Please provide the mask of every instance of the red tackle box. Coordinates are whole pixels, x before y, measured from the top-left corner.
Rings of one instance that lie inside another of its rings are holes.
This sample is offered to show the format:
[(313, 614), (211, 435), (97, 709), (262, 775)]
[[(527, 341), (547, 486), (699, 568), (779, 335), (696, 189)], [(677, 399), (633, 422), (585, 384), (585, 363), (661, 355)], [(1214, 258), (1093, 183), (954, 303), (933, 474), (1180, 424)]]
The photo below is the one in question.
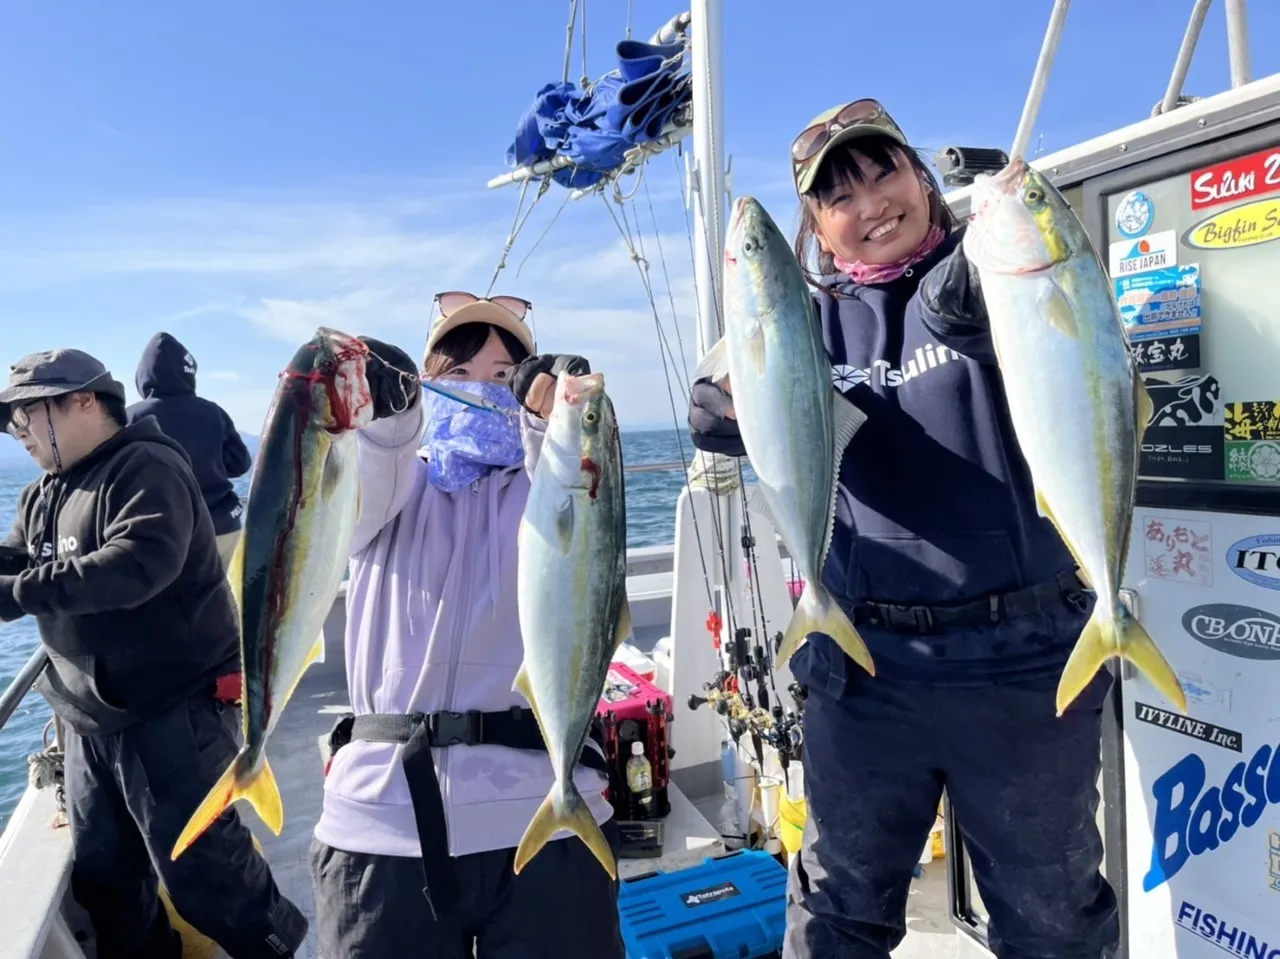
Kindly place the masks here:
[(610, 667), (603, 694), (598, 705), (596, 719), (612, 774), (608, 796), (619, 820), (643, 819), (643, 812), (632, 803), (626, 788), (626, 763), (631, 756), (632, 742), (642, 742), (653, 771), (654, 817), (666, 816), (670, 810), (667, 787), (670, 779), (670, 759), (673, 754), (669, 747), (668, 724), (674, 719), (671, 696), (624, 664), (613, 662)]

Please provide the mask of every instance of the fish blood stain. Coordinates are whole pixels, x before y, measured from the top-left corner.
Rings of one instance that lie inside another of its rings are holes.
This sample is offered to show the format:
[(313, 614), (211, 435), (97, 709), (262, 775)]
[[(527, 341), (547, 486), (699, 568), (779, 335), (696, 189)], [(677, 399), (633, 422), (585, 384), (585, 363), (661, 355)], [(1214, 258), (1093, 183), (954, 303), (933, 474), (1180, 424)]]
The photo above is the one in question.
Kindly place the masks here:
[(600, 480), (600, 470), (597, 464), (589, 457), (583, 457), (581, 461), (581, 469), (590, 474), (592, 478), (591, 485), (589, 489), (589, 495), (592, 500), (597, 499)]

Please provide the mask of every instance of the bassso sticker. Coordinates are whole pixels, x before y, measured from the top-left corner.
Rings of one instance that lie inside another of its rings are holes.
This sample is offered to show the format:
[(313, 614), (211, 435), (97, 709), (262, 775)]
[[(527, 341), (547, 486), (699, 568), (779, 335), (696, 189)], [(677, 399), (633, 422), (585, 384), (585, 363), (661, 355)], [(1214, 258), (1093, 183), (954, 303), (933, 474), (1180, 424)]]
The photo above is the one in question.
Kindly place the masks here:
[(1256, 660), (1280, 660), (1280, 618), (1264, 610), (1235, 604), (1207, 604), (1194, 607), (1186, 611), (1182, 618), (1182, 625), (1188, 634), (1210, 649), (1238, 658)]
[(1110, 273), (1113, 278), (1174, 266), (1177, 262), (1177, 235), (1174, 229), (1151, 234), (1136, 240), (1127, 239), (1111, 243), (1109, 249)]
[(1256, 586), (1272, 590), (1280, 590), (1280, 534), (1262, 534), (1237, 541), (1227, 550), (1226, 557), (1227, 565), (1236, 576)]
[(1153, 842), (1150, 867), (1143, 879), (1143, 889), (1149, 892), (1173, 878), (1191, 859), (1206, 855), (1231, 842), (1242, 828), (1247, 830), (1257, 824), (1268, 806), (1280, 803), (1280, 743), (1261, 745), (1251, 756), (1236, 763), (1220, 783), (1209, 784), (1206, 764), (1198, 754), (1190, 753), (1156, 778), (1149, 788), (1154, 809)]

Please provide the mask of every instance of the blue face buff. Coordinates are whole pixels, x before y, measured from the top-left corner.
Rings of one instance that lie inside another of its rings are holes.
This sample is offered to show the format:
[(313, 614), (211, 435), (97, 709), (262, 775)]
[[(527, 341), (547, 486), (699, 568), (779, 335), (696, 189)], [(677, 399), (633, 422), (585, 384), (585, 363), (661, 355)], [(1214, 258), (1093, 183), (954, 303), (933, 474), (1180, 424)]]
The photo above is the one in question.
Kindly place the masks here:
[(429, 481), (440, 490), (450, 493), (462, 490), (495, 469), (513, 466), (524, 460), (520, 420), (520, 406), (509, 386), (489, 382), (447, 381), (449, 389), (475, 395), (499, 409), (495, 410), (480, 409), (428, 390), (422, 394), (427, 422), (424, 440), (427, 451)]

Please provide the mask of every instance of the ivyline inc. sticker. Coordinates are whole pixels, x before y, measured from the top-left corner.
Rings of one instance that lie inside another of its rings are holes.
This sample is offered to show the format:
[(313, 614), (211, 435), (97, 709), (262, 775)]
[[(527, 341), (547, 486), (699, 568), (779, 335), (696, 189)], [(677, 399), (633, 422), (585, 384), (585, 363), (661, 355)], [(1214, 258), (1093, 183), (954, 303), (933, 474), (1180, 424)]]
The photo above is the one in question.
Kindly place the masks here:
[(1242, 752), (1242, 733), (1139, 702), (1135, 702), (1135, 717), (1138, 721), (1146, 723), (1210, 744), (1236, 752)]

